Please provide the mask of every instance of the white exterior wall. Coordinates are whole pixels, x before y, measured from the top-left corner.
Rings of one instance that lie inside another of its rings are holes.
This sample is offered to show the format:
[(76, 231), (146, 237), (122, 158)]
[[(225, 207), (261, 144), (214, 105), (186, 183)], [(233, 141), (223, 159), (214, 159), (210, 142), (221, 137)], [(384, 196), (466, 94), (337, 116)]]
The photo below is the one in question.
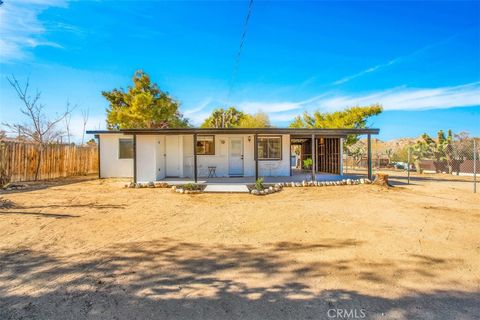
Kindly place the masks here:
[(156, 168), (155, 166), (156, 174), (156, 180), (160, 180), (165, 178), (166, 177), (165, 166), (165, 136), (161, 135), (157, 135), (156, 137), (155, 135), (155, 141), (156, 147), (155, 154)]
[(137, 181), (155, 181), (157, 178), (157, 171), (156, 152), (157, 136), (153, 135), (136, 135), (136, 148), (137, 160), (136, 164), (137, 176)]
[(129, 136), (121, 134), (100, 134), (100, 172), (101, 178), (118, 177), (133, 177), (133, 159), (119, 159), (119, 138), (133, 138), (133, 136)]
[(194, 152), (193, 143), (193, 135), (184, 135), (183, 138), (183, 177), (194, 178), (194, 163), (193, 150)]
[[(208, 166), (216, 166), (216, 175), (219, 177), (229, 177), (229, 138), (237, 137), (243, 137), (244, 176), (250, 176), (255, 174), (255, 167), (253, 155), (253, 145), (254, 135), (235, 135), (215, 135), (215, 155), (197, 155), (197, 172), (199, 177), (208, 177)], [(192, 147), (192, 154), (193, 152), (193, 140), (189, 142)], [(248, 136), (251, 136), (251, 142), (248, 141)], [(192, 168), (192, 177), (193, 175), (193, 166)]]
[[(197, 155), (197, 167), (198, 177), (208, 177), (208, 166), (215, 166), (217, 177), (229, 177), (229, 137), (243, 137), (244, 176), (255, 176), (254, 143), (254, 135), (236, 135), (215, 135), (215, 155)], [(142, 182), (160, 180), (166, 177), (165, 159), (165, 135), (136, 135), (137, 171), (137, 181)], [(133, 159), (118, 159), (119, 143), (119, 138), (133, 138), (133, 136), (118, 134), (102, 134), (100, 138), (100, 155), (101, 177), (133, 177)], [(282, 160), (259, 160), (259, 176), (290, 176), (290, 139), (289, 135), (282, 135)], [(193, 135), (182, 135), (180, 141), (180, 158), (182, 162), (180, 166), (180, 177), (189, 178), (194, 178)]]
[[(254, 134), (249, 135), (215, 135), (215, 155), (197, 155), (197, 170), (199, 177), (208, 177), (208, 166), (216, 166), (216, 175), (219, 177), (229, 177), (229, 138), (234, 137), (243, 137), (244, 172), (244, 176), (255, 176), (254, 143)], [(259, 176), (290, 176), (290, 135), (282, 135), (282, 160), (267, 160), (259, 161)], [(193, 140), (188, 143), (193, 145)], [(250, 141), (247, 140), (250, 136)], [(192, 173), (193, 176), (193, 168)]]

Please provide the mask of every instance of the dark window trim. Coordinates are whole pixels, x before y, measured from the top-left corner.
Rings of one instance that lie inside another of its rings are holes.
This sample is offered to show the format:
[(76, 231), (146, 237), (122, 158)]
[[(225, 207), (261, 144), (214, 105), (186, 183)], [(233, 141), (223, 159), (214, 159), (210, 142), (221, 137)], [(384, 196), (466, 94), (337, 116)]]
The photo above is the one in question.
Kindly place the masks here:
[(121, 157), (120, 152), (120, 145), (122, 140), (125, 141), (131, 141), (132, 143), (132, 148), (134, 148), (134, 139), (132, 138), (119, 138), (118, 143), (118, 159), (121, 160), (125, 160), (132, 159), (134, 158), (134, 154), (132, 152), (132, 157)]
[[(201, 156), (208, 155), (215, 155), (216, 153), (216, 142), (215, 144), (216, 136), (214, 135), (197, 135), (197, 143), (202, 140), (200, 139), (203, 137), (212, 137), (213, 139), (213, 153), (199, 153), (197, 150), (197, 155)], [(195, 145), (195, 148), (197, 148), (197, 145)]]
[[(283, 136), (281, 135), (259, 135), (257, 139), (257, 155), (258, 161), (282, 161), (283, 159)], [(258, 146), (259, 140), (262, 138), (280, 138), (280, 158), (260, 158), (258, 154)]]

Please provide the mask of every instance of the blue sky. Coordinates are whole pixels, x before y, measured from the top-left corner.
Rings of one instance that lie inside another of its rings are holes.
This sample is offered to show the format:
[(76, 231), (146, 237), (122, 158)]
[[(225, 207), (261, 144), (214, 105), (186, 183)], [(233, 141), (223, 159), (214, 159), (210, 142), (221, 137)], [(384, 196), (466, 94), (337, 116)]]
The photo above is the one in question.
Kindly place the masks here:
[(75, 134), (79, 137), (81, 129), (80, 109), (90, 109), (89, 128), (104, 128), (106, 102), (99, 92), (129, 85), (134, 70), (143, 69), (165, 90), (182, 102), (181, 111), (197, 126), (214, 107), (234, 105), (248, 112), (265, 111), (276, 126), (287, 126), (294, 116), (305, 111), (330, 111), (343, 109), (348, 106), (381, 103), (386, 111), (371, 121), (370, 125), (381, 128), (381, 140), (406, 136), (415, 137), (426, 131), (432, 134), (438, 129), (450, 129), (480, 135), (480, 2), (417, 1), (395, 2), (334, 2), (330, 1), (288, 2), (254, 2), (246, 39), (235, 81), (231, 81), (248, 3), (243, 1), (191, 2), (94, 1), (66, 2), (58, 0), (6, 0), (0, 11), (0, 117), (2, 122), (23, 121), (19, 103), (5, 77), (12, 74), (22, 81), (30, 77), (31, 86), (42, 91), (42, 100), (49, 114), (62, 111), (67, 100), (79, 106), (72, 120)]

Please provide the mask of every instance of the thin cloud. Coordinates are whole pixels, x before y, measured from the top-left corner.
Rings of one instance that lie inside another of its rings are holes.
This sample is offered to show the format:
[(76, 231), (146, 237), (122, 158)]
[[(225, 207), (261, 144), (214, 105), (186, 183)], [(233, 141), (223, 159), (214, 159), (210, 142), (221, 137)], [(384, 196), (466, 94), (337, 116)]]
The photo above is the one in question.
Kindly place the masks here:
[(377, 92), (372, 94), (360, 95), (338, 95), (330, 98), (317, 100), (316, 103), (319, 108), (329, 110), (338, 110), (348, 106), (361, 105), (368, 105), (374, 103), (378, 103), (382, 104), (385, 110), (413, 110), (436, 109), (456, 107), (464, 107), (480, 105), (480, 81), (462, 85), (449, 87), (431, 88), (408, 88), (404, 87)]
[(40, 46), (46, 46), (62, 48), (60, 44), (44, 39), (47, 30), (42, 22), (38, 20), (38, 15), (43, 11), (50, 7), (65, 7), (67, 2), (59, 0), (22, 0), (18, 1), (10, 1), (3, 4), (0, 13), (0, 58), (1, 62), (7, 62), (25, 59), (28, 55), (28, 49)]
[(293, 102), (287, 102), (283, 101), (273, 102), (248, 101), (239, 103), (238, 106), (242, 111), (249, 113), (255, 113), (260, 111), (268, 113), (278, 113), (295, 110), (305, 109), (314, 104), (319, 100), (326, 97), (328, 94), (322, 94), (311, 98), (299, 101)]
[(212, 101), (212, 99), (210, 98), (203, 100), (198, 106), (190, 109), (185, 110), (183, 113), (186, 117), (187, 116), (193, 115), (200, 112), (210, 105)]
[(364, 70), (352, 75), (345, 77), (333, 82), (333, 85), (339, 85), (373, 72), (375, 72), (393, 65), (397, 64), (415, 56), (419, 55), (421, 53), (446, 43), (458, 36), (458, 33), (433, 43), (429, 44), (409, 54), (395, 58), (385, 63), (374, 66)]
[(386, 63), (377, 65), (350, 76), (345, 77), (334, 82), (332, 83), (335, 85), (339, 85), (345, 83), (354, 79), (362, 76), (366, 74), (371, 73), (376, 71), (387, 67), (397, 63), (403, 59), (401, 58), (396, 58)]
[(343, 94), (334, 92), (330, 92), (301, 101), (269, 102), (252, 101), (238, 104), (241, 109), (247, 112), (252, 113), (260, 111), (266, 112), (273, 121), (286, 121), (305, 111), (312, 112), (316, 110), (327, 111), (334, 111), (341, 110), (347, 107), (359, 105), (368, 105), (376, 103), (381, 103), (385, 110), (415, 110), (436, 109), (458, 107), (480, 106), (480, 82), (474, 82), (457, 86), (433, 88), (419, 88), (399, 87), (371, 93), (357, 94)]

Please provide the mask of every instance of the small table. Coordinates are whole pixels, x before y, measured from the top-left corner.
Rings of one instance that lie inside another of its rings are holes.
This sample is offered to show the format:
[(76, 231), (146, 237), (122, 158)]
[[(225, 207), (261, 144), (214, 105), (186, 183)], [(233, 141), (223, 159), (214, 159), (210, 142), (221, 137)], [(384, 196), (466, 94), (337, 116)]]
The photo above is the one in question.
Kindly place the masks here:
[(216, 175), (216, 166), (209, 166), (208, 169), (208, 178), (214, 177), (218, 177)]

